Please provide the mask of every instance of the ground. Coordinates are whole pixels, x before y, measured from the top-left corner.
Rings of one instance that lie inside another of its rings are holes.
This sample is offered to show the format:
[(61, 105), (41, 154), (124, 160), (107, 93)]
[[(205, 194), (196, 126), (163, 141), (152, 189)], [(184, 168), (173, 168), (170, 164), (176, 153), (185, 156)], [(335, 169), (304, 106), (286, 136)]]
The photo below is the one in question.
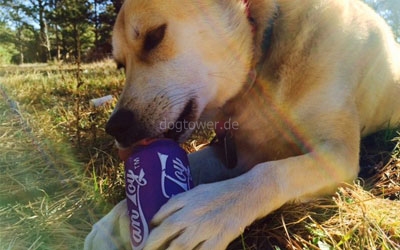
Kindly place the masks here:
[[(93, 224), (124, 196), (123, 167), (117, 157), (112, 138), (104, 134), (104, 125), (111, 112), (124, 81), (123, 72), (116, 70), (111, 60), (97, 63), (82, 65), (77, 71), (77, 65), (55, 64), (42, 64), (0, 67), (0, 190), (0, 249), (82, 249), (84, 239)], [(353, 185), (343, 186), (332, 196), (302, 204), (288, 204), (246, 229), (243, 235), (232, 243), (228, 249), (400, 249), (400, 219), (398, 215), (400, 208), (400, 154), (398, 130), (388, 130), (363, 140), (360, 178)], [(203, 131), (183, 146), (190, 152), (210, 137), (210, 133)], [(90, 99), (110, 94), (114, 96), (114, 101), (97, 108), (90, 107)]]

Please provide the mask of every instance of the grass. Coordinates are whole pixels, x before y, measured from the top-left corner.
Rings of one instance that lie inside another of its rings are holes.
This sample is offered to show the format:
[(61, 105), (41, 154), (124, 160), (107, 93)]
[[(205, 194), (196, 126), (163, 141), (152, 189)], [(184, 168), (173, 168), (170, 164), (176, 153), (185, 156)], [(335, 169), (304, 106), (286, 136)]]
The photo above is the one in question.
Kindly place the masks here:
[[(104, 126), (123, 84), (123, 74), (116, 70), (111, 60), (98, 63), (82, 65), (81, 75), (83, 84), (79, 85), (76, 79), (76, 66), (61, 64), (46, 65), (42, 64), (0, 67), (0, 176), (0, 249), (82, 249), (84, 239), (93, 224), (99, 219), (115, 204), (124, 197), (123, 168), (117, 157), (112, 138), (105, 134)], [(400, 146), (397, 132), (393, 130), (365, 139), (362, 148), (363, 177), (354, 185), (341, 187), (335, 195), (302, 204), (289, 204), (250, 226), (241, 236), (230, 245), (228, 249), (400, 249), (400, 219), (398, 215), (400, 208)], [(88, 100), (110, 94), (114, 96), (114, 101), (99, 108), (92, 108)], [(185, 147), (188, 151), (194, 150), (194, 144), (201, 144), (209, 134), (205, 132), (193, 138)]]
[[(112, 139), (105, 136), (100, 123), (105, 121), (111, 111), (111, 104), (95, 110), (89, 106), (89, 99), (101, 96), (104, 93), (112, 93), (111, 89), (117, 90), (123, 76), (112, 68), (111, 63), (86, 65), (83, 71), (85, 85), (78, 89), (74, 80), (74, 68), (70, 65), (36, 65), (21, 67), (9, 67), (1, 69), (0, 82), (3, 87), (3, 94), (7, 95), (0, 99), (0, 170), (2, 174), (0, 178), (0, 249), (82, 249), (84, 238), (90, 230), (93, 223), (103, 216), (123, 194), (121, 166), (112, 155)], [(80, 120), (76, 119), (76, 103), (81, 101)], [(81, 139), (78, 144), (77, 130), (80, 130)], [(105, 84), (98, 83), (99, 79)]]
[(71, 216), (84, 212), (81, 206), (90, 202), (82, 188), (81, 184), (86, 182), (83, 177), (74, 171), (78, 169), (78, 165), (73, 158), (66, 157), (69, 153), (63, 148), (52, 147), (53, 152), (62, 157), (55, 160), (49, 156), (46, 148), (51, 145), (43, 142), (36, 144), (18, 114), (10, 111), (2, 100), (0, 107), (2, 113), (0, 129), (1, 140), (0, 145), (1, 154), (0, 159), (1, 172), (0, 181), (0, 224), (1, 230), (0, 249), (56, 249), (71, 237), (76, 239), (69, 242), (73, 249), (79, 248), (76, 240), (81, 234), (80, 230), (89, 230), (89, 225)]

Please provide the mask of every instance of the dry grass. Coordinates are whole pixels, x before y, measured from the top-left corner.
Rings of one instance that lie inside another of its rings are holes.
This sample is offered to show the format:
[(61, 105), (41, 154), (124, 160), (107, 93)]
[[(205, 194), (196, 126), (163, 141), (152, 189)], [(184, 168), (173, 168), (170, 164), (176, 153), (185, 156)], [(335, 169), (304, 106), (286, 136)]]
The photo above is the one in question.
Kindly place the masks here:
[[(82, 249), (84, 239), (93, 224), (112, 207), (112, 200), (120, 199), (122, 185), (120, 181), (121, 169), (113, 157), (105, 153), (108, 147), (112, 148), (112, 139), (105, 137), (101, 127), (97, 127), (98, 120), (106, 120), (111, 110), (111, 105), (94, 110), (89, 107), (89, 99), (101, 96), (120, 83), (121, 74), (116, 72), (110, 63), (86, 65), (83, 72), (87, 72), (86, 85), (76, 90), (73, 65), (35, 65), (2, 69), (0, 76), (0, 81), (7, 96), (0, 97), (0, 172), (0, 249)], [(76, 101), (81, 101), (81, 118), (78, 124), (75, 114)], [(77, 144), (76, 133), (78, 128), (82, 134), (81, 145)], [(96, 84), (96, 78), (106, 82), (105, 87)], [(119, 180), (114, 182), (112, 177)]]
[[(358, 184), (340, 187), (334, 196), (299, 204), (288, 204), (264, 219), (251, 226), (244, 234), (243, 238), (231, 244), (231, 249), (243, 249), (242, 244), (246, 245), (245, 249), (371, 249), (400, 249), (400, 221), (399, 214), (400, 204), (399, 200), (384, 199), (384, 195), (376, 196)], [(394, 186), (387, 190), (386, 194), (400, 192), (400, 181)], [(396, 161), (397, 167), (400, 167), (400, 161)], [(388, 164), (386, 170), (392, 167)], [(377, 191), (373, 188), (372, 192)], [(398, 175), (400, 171), (396, 170)]]
[[(95, 109), (89, 106), (89, 99), (111, 94), (117, 96), (122, 86), (123, 76), (110, 61), (83, 66), (82, 73), (83, 86), (77, 86), (75, 65), (35, 65), (7, 67), (0, 68), (0, 83), (11, 100), (0, 96), (0, 222), (0, 249), (82, 249), (83, 240), (95, 222), (109, 210), (123, 195), (122, 166), (116, 156), (112, 141), (104, 132), (104, 126), (114, 103)], [(400, 164), (400, 145), (390, 153), (390, 157), (382, 157), (383, 148), (368, 155), (368, 177), (354, 185), (341, 187), (334, 196), (301, 204), (288, 204), (246, 229), (245, 233), (230, 245), (230, 249), (400, 249), (400, 243)], [(193, 138), (200, 144), (211, 134), (205, 133)], [(385, 144), (390, 136), (379, 136), (377, 140)], [(193, 151), (193, 144), (187, 143), (184, 148)]]
[[(0, 249), (63, 249), (58, 246), (63, 246), (66, 241), (74, 249), (78, 249), (81, 243), (83, 231), (87, 231), (90, 227), (89, 223), (72, 216), (79, 214), (84, 215), (84, 207), (91, 203), (82, 184), (88, 182), (83, 175), (76, 172), (79, 165), (71, 154), (65, 148), (49, 144), (43, 141), (36, 142), (19, 115), (10, 111), (1, 99), (0, 108), (2, 114), (0, 122), (0, 134), (1, 138), (0, 147), (0, 169), (1, 173), (0, 180), (0, 226), (1, 230)], [(51, 146), (52, 153), (46, 149)]]

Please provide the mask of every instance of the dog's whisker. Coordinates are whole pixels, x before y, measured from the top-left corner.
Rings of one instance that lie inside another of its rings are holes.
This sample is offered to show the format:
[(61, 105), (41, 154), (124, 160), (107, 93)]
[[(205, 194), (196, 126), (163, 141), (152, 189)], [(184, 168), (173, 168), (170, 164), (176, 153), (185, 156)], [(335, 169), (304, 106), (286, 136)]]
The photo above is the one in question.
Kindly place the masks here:
[(180, 100), (182, 101), (177, 101), (172, 103), (171, 101), (167, 106), (169, 108), (180, 105), (184, 105), (188, 102), (185, 100)]
[(234, 80), (227, 75), (227, 74), (219, 72), (213, 72), (208, 74), (210, 75), (208, 76), (219, 78), (221, 79)]

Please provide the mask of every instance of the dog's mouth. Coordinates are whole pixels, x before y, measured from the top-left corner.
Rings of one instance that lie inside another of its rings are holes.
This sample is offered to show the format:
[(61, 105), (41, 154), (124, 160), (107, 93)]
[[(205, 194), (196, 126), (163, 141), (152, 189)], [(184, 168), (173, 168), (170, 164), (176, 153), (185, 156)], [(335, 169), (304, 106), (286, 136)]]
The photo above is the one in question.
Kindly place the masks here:
[(168, 129), (167, 131), (163, 133), (163, 137), (172, 139), (176, 141), (180, 141), (184, 139), (186, 135), (189, 130), (193, 130), (195, 127), (196, 115), (197, 105), (194, 99), (190, 99), (179, 116), (177, 120), (173, 124), (169, 124)]
[[(196, 116), (197, 104), (194, 99), (190, 99), (187, 103), (178, 118), (175, 122), (170, 124), (165, 132), (157, 136), (148, 136), (144, 135), (140, 136), (138, 140), (134, 143), (120, 143), (117, 139), (116, 142), (118, 149), (118, 153), (121, 159), (125, 161), (130, 155), (133, 148), (139, 145), (147, 145), (153, 141), (159, 138), (168, 138), (178, 142), (184, 141), (189, 134), (188, 131), (195, 129)], [(131, 146), (125, 146), (129, 144)]]

